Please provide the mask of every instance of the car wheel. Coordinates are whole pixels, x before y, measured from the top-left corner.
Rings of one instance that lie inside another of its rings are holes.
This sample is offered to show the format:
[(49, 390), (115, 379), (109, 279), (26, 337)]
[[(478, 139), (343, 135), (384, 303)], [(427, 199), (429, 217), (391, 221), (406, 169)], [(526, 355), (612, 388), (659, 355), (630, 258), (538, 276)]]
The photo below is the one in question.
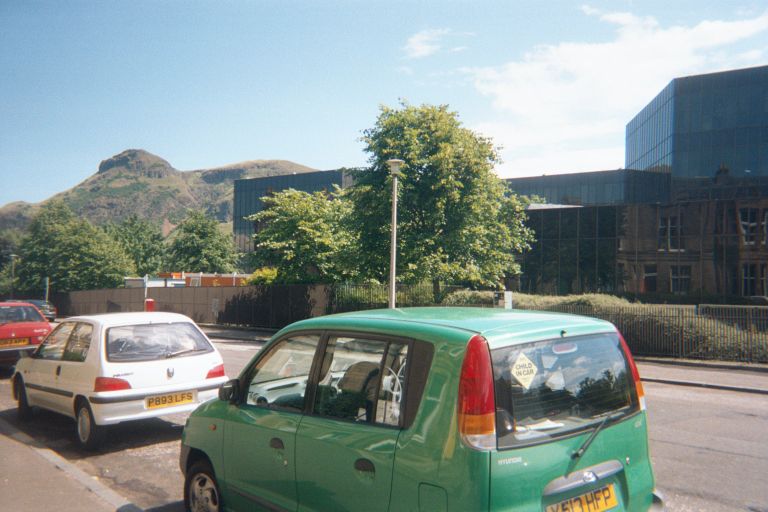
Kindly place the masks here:
[(184, 501), (186, 510), (190, 512), (218, 512), (223, 510), (219, 488), (211, 465), (205, 460), (199, 460), (192, 465), (186, 474), (184, 494)]
[(79, 444), (84, 448), (88, 450), (96, 450), (101, 444), (104, 437), (104, 427), (96, 424), (93, 415), (91, 408), (86, 400), (80, 399), (77, 404), (76, 415), (77, 436)]
[(30, 418), (32, 411), (31, 407), (29, 405), (27, 397), (26, 390), (23, 380), (18, 376), (14, 381), (15, 391), (17, 399), (17, 417), (20, 421), (24, 421)]

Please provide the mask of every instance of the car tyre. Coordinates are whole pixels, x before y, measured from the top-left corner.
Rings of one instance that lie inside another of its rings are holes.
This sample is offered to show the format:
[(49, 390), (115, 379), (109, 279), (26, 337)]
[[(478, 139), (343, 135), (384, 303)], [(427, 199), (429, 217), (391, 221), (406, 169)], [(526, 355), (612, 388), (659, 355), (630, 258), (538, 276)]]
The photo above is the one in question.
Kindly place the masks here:
[(210, 464), (207, 460), (197, 460), (186, 473), (184, 493), (184, 497), (185, 509), (190, 512), (219, 512), (223, 510), (219, 488), (214, 472)]
[(105, 428), (96, 424), (91, 408), (86, 400), (81, 399), (77, 401), (76, 414), (76, 422), (77, 438), (80, 446), (89, 451), (96, 450), (102, 443), (104, 438)]
[(18, 377), (14, 380), (15, 392), (17, 399), (17, 418), (21, 421), (26, 421), (31, 417), (32, 411), (31, 407), (28, 402), (25, 385), (21, 377)]

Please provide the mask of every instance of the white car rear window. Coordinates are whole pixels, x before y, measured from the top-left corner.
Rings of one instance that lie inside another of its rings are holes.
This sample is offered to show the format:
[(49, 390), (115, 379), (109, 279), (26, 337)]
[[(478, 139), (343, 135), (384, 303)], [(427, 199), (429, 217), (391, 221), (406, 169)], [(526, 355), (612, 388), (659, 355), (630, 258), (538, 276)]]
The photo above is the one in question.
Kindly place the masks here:
[(184, 322), (175, 323), (130, 325), (108, 328), (106, 341), (107, 360), (115, 362), (145, 361), (187, 356), (210, 352), (213, 348), (204, 336), (192, 324)]

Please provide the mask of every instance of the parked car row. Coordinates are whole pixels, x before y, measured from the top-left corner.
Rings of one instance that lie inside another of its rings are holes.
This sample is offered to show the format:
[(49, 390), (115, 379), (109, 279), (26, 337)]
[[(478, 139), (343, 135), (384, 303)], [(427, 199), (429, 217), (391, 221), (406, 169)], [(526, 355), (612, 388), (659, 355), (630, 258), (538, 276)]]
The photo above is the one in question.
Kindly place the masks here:
[(21, 354), (34, 350), (45, 338), (51, 330), (51, 326), (38, 308), (28, 302), (10, 301), (0, 302), (0, 365), (13, 365), (19, 358)]
[(191, 411), (182, 434), (180, 467), (185, 476), (184, 499), (187, 511), (277, 510), (456, 511), (486, 510), (559, 511), (663, 510), (663, 502), (656, 490), (648, 451), (647, 422), (642, 385), (625, 341), (611, 323), (580, 316), (470, 308), (409, 308), (341, 314), (301, 321), (280, 330), (235, 379), (227, 380), (220, 354), (193, 321), (181, 315), (166, 313), (127, 313), (74, 317), (63, 320), (32, 354), (19, 360), (12, 380), (20, 418), (27, 418), (35, 405), (75, 418), (78, 442), (87, 449), (97, 448), (111, 424), (178, 412)]
[(22, 299), (16, 300), (12, 299), (8, 299), (3, 302), (9, 303), (12, 302), (16, 303), (21, 302), (34, 305), (43, 315), (49, 322), (54, 322), (57, 316), (57, 309), (52, 303), (47, 300), (41, 299)]

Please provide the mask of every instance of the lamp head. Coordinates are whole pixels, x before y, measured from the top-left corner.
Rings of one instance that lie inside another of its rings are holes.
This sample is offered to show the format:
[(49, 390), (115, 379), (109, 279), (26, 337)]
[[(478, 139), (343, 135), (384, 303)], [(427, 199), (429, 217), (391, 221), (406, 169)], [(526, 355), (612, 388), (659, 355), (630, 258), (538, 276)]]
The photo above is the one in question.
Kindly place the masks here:
[(395, 177), (398, 177), (402, 175), (400, 168), (405, 161), (398, 159), (391, 159), (386, 161), (389, 166), (390, 170), (390, 174)]

